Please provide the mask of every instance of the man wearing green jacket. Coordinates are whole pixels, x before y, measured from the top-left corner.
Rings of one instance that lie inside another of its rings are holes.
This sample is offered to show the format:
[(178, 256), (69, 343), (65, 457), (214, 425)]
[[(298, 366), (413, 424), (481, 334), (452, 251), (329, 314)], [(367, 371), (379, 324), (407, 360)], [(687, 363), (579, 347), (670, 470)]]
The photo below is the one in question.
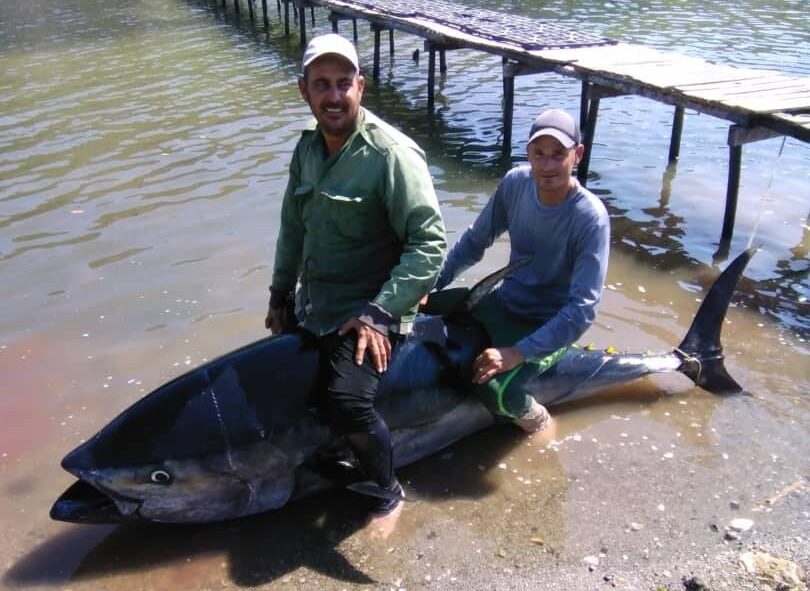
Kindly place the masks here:
[(334, 428), (344, 433), (369, 479), (395, 495), (375, 500), (374, 515), (390, 514), (399, 504), (403, 493), (393, 471), (390, 435), (387, 426), (374, 409), (374, 396), (397, 341), (409, 332), (420, 299), (432, 289), (444, 259), (447, 236), (423, 151), (409, 138), (360, 106), (364, 87), (354, 46), (336, 33), (314, 37), (305, 50), (299, 88), (317, 123), (315, 129), (304, 131), (294, 151), (282, 207), (266, 326), (275, 333), (296, 328), (310, 334), (319, 346), (326, 390), (317, 402)]

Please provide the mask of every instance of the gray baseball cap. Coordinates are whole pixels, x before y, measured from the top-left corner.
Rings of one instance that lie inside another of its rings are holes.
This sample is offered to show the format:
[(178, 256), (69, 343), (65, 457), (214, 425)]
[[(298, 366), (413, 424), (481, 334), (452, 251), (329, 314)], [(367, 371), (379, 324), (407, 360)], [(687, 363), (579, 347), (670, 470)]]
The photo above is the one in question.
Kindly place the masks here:
[(530, 143), (540, 136), (547, 135), (555, 138), (566, 148), (570, 148), (581, 143), (580, 131), (576, 122), (567, 112), (559, 109), (549, 109), (538, 115), (531, 127), (528, 143)]

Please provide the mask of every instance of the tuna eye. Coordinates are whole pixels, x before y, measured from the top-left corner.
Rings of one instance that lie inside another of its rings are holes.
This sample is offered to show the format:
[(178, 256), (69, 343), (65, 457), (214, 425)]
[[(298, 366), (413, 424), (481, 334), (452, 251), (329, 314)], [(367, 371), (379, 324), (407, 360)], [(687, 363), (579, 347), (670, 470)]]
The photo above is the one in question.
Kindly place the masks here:
[(163, 470), (155, 470), (150, 474), (150, 479), (153, 483), (160, 484), (168, 484), (171, 480), (171, 475), (167, 472)]

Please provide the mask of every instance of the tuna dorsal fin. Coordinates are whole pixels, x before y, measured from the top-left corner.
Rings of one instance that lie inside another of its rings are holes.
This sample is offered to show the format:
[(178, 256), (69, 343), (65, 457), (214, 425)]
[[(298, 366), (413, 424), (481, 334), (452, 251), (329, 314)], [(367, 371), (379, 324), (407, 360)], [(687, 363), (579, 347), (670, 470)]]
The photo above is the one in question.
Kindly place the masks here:
[(483, 278), (471, 288), (467, 297), (461, 304), (463, 311), (469, 312), (508, 275), (517, 269), (529, 263), (534, 257), (524, 257), (524, 258), (513, 261), (504, 267)]

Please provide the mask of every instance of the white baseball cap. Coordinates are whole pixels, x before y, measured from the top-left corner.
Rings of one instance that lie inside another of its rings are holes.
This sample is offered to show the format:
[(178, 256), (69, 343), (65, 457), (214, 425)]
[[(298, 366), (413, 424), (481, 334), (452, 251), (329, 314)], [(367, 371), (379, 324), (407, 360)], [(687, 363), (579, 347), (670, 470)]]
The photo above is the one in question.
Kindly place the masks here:
[(305, 50), (302, 62), (304, 68), (317, 59), (325, 55), (336, 55), (342, 57), (352, 64), (355, 70), (359, 72), (359, 61), (357, 52), (353, 44), (345, 38), (337, 34), (329, 33), (312, 38)]

